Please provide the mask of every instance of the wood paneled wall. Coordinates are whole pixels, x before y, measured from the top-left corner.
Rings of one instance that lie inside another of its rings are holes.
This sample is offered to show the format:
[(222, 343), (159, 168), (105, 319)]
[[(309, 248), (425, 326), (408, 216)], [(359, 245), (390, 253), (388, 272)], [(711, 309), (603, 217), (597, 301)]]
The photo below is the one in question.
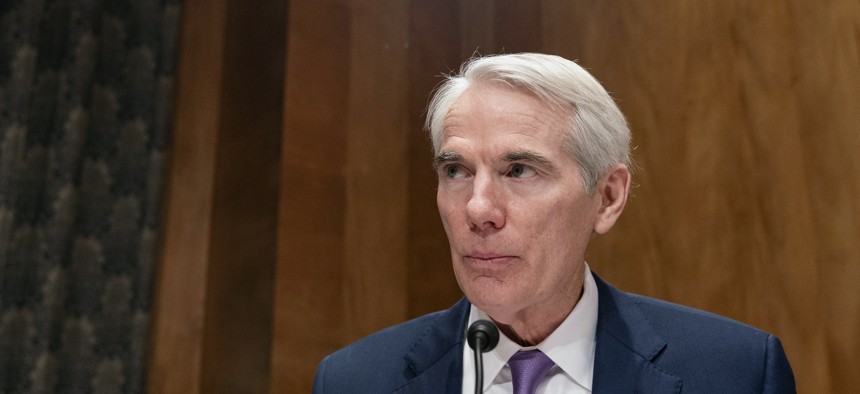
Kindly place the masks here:
[[(237, 302), (227, 291), (269, 285), (265, 280), (242, 282), (222, 280), (243, 273), (233, 253), (213, 258), (212, 234), (207, 239), (181, 243), (184, 228), (178, 217), (196, 212), (203, 228), (225, 238), (245, 219), (232, 214), (230, 198), (220, 203), (208, 177), (234, 179), (225, 173), (244, 155), (259, 155), (259, 148), (237, 145), (191, 183), (185, 171), (207, 150), (187, 152), (181, 143), (183, 133), (207, 142), (205, 113), (233, 109), (198, 91), (212, 88), (223, 99), (227, 84), (198, 86), (185, 97), (181, 80), (174, 161), (151, 383), (170, 375), (166, 368), (189, 370), (214, 386), (231, 361), (208, 345), (235, 351), (246, 340), (241, 335), (262, 334), (244, 357), (272, 357), (265, 373), (232, 374), (255, 392), (309, 392), (316, 365), (324, 355), (380, 328), (445, 307), (461, 296), (452, 275), (446, 239), (435, 207), (435, 177), (430, 165), (431, 147), (422, 130), (423, 110), (439, 78), (474, 53), (540, 51), (576, 59), (608, 87), (627, 116), (634, 134), (634, 156), (640, 166), (633, 180), (637, 184), (622, 219), (608, 235), (594, 239), (587, 258), (593, 269), (619, 288), (721, 313), (777, 334), (782, 339), (802, 392), (847, 392), (860, 385), (860, 4), (853, 0), (747, 2), (490, 0), (403, 1), (290, 0), (283, 80), (271, 77), (271, 85), (254, 78), (254, 86), (274, 86), (283, 93), (279, 171), (266, 167), (267, 175), (280, 173), (276, 213), (270, 203), (254, 212), (262, 218), (265, 208), (277, 222), (257, 228), (275, 238), (262, 246), (245, 240), (229, 248), (271, 251), (276, 244), (276, 259), (258, 258), (248, 269), (260, 274), (276, 272), (271, 305), (257, 299), (258, 309), (217, 308)], [(256, 318), (233, 336), (217, 337), (220, 324), (254, 312), (274, 318), (269, 327)], [(180, 78), (222, 73), (226, 63), (184, 63)], [(188, 287), (199, 289), (182, 310), (168, 302)], [(242, 116), (232, 127), (247, 132), (259, 126), (253, 116)], [(220, 338), (174, 346), (168, 338)], [(180, 278), (179, 260), (199, 274)], [(270, 202), (271, 189), (249, 190)], [(194, 41), (187, 22), (186, 51)], [(244, 35), (241, 30), (221, 30), (214, 33)], [(199, 362), (206, 353), (222, 360)]]
[(157, 280), (148, 386), (151, 393), (263, 393), (269, 390), (273, 318), (280, 152), (287, 14), (286, 1), (249, 2), (242, 0), (184, 0), (181, 50), (169, 179), (166, 191), (162, 254)]

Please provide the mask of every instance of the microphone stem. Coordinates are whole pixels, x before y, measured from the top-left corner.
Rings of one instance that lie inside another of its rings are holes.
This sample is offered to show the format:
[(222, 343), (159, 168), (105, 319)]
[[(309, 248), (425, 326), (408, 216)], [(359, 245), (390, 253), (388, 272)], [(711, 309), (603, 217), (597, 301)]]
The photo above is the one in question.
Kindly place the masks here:
[(476, 394), (482, 394), (483, 382), (483, 369), (482, 360), (483, 336), (479, 334), (475, 339), (475, 348), (474, 348), (476, 372), (475, 376), (476, 380), (475, 391)]

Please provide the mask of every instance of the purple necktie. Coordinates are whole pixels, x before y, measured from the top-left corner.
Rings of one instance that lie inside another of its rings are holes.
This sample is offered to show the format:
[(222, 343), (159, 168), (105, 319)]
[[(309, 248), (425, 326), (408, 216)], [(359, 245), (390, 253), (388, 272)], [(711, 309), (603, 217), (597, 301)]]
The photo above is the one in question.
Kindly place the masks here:
[(531, 350), (529, 351), (520, 351), (513, 355), (508, 361), (508, 365), (511, 370), (514, 390), (514, 394), (534, 394), (537, 387), (554, 363), (551, 359), (539, 350)]

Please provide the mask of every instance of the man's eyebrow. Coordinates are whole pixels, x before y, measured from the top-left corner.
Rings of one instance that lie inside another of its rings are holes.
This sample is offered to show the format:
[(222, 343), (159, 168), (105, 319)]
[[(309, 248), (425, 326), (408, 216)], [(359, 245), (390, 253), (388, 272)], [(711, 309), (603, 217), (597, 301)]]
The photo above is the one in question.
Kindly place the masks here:
[(443, 151), (436, 156), (433, 161), (433, 166), (436, 168), (440, 167), (442, 164), (450, 162), (458, 161), (462, 160), (462, 156), (459, 153), (447, 151)]
[(536, 163), (549, 168), (555, 168), (551, 161), (542, 155), (538, 153), (530, 151), (515, 151), (511, 152), (507, 152), (500, 157), (503, 161), (510, 162), (517, 162)]

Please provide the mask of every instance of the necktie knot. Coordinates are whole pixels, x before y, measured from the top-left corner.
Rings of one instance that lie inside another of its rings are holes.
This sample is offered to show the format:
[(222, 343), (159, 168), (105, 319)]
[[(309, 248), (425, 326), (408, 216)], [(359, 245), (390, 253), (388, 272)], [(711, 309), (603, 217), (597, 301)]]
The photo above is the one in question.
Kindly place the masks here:
[(513, 355), (508, 361), (508, 365), (511, 370), (514, 390), (514, 394), (534, 394), (537, 387), (554, 363), (551, 359), (539, 350), (531, 350), (529, 351), (520, 351)]

